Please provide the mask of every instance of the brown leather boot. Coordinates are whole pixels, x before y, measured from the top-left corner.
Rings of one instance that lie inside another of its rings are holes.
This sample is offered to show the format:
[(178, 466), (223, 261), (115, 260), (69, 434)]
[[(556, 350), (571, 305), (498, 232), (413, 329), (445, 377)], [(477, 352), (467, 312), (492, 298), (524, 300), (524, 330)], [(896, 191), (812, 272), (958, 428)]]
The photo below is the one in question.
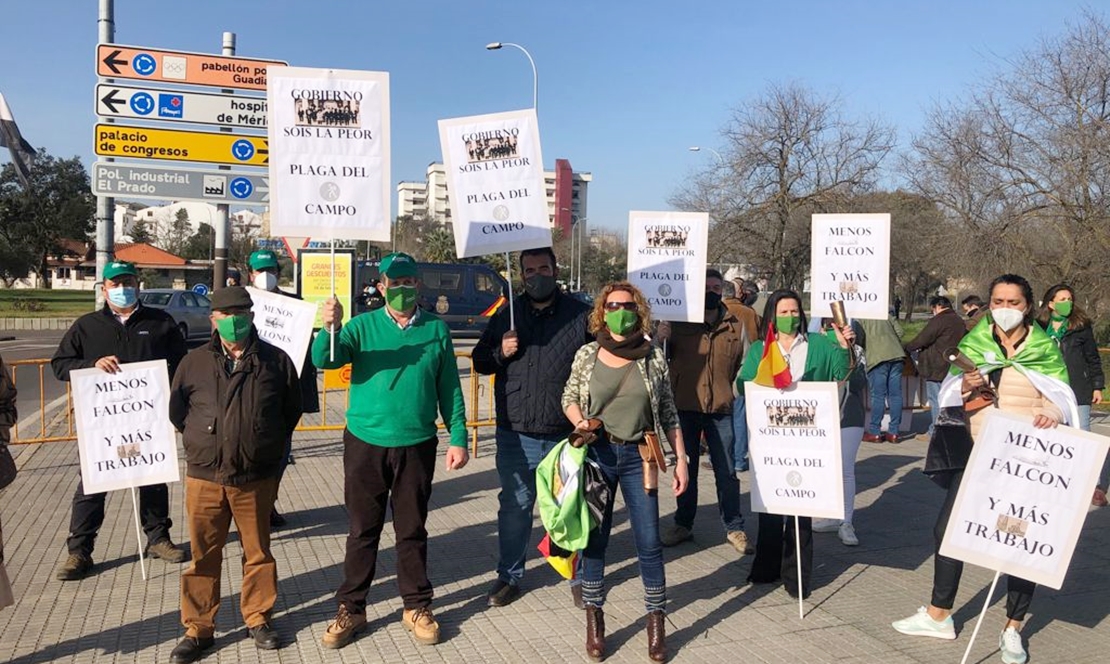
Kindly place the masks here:
[(586, 605), (586, 652), (588, 657), (595, 661), (602, 661), (606, 655), (605, 636), (604, 615), (601, 607)]
[(661, 609), (647, 613), (647, 627), (648, 649), (649, 658), (655, 662), (665, 662), (667, 659), (667, 651), (665, 637), (665, 613)]

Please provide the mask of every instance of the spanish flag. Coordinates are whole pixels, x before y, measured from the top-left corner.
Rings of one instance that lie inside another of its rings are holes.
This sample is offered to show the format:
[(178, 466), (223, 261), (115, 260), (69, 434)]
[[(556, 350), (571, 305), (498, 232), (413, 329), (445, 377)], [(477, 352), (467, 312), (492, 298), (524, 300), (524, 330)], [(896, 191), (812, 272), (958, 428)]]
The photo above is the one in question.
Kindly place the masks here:
[(773, 325), (768, 324), (766, 337), (764, 341), (762, 356), (753, 382), (764, 387), (773, 387), (779, 389), (785, 389), (792, 383), (792, 377), (790, 368), (777, 343)]

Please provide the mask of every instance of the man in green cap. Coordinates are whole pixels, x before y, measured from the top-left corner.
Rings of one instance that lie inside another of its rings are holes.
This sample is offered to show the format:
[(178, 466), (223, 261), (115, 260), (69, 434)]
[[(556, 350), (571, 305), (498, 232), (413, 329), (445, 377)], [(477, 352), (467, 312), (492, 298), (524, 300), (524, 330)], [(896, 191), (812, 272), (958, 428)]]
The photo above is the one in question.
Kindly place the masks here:
[[(109, 373), (118, 373), (120, 364), (165, 359), (171, 381), (179, 363), (186, 353), (185, 341), (172, 317), (161, 310), (142, 306), (138, 298), (138, 279), (135, 265), (124, 261), (112, 261), (105, 267), (102, 288), (105, 304), (101, 310), (86, 314), (77, 319), (64, 336), (51, 361), (53, 372), (59, 380), (68, 381), (73, 370), (95, 367)], [(83, 483), (79, 482), (73, 497), (71, 517), (67, 546), (69, 555), (56, 574), (59, 580), (78, 580), (88, 575), (94, 567), (92, 556), (95, 539), (105, 517), (105, 493), (86, 495), (83, 490)], [(171, 562), (184, 562), (186, 555), (171, 542), (169, 535), (170, 528), (168, 488), (165, 483), (139, 487), (140, 515), (148, 543), (148, 555)]]
[[(336, 595), (340, 609), (321, 640), (326, 648), (342, 648), (366, 627), (366, 597), (374, 575), (381, 532), (390, 504), (395, 534), (398, 584), (404, 603), (402, 622), (420, 644), (437, 644), (440, 631), (430, 609), (434, 591), (427, 575), (427, 517), (438, 443), (437, 410), (451, 434), (445, 465), (448, 471), (462, 468), (468, 461), (465, 408), (453, 346), (447, 325), (433, 314), (417, 308), (418, 280), (415, 259), (402, 252), (385, 256), (379, 267), (386, 307), (357, 316), (344, 326), (342, 306), (332, 297), (323, 306), (323, 329), (312, 345), (312, 359), (319, 368), (332, 369), (351, 363), (351, 388), (344, 441), (344, 493), (349, 522), (343, 581)], [(334, 337), (334, 356), (330, 356), (330, 340)]]
[[(302, 299), (295, 294), (278, 289), (278, 278), (280, 274), (280, 266), (276, 254), (269, 250), (258, 250), (251, 254), (248, 261), (252, 285), (256, 288), (295, 299)], [(303, 413), (319, 413), (319, 398), (317, 388), (317, 371), (311, 360), (311, 349), (309, 349), (303, 362), (299, 379), (302, 393), (302, 403)], [(286, 526), (286, 520), (274, 506), (270, 516), (271, 527), (278, 528)], [(290, 436), (287, 453), (278, 478), (279, 485), (287, 465), (294, 463), (291, 452), (292, 436)]]

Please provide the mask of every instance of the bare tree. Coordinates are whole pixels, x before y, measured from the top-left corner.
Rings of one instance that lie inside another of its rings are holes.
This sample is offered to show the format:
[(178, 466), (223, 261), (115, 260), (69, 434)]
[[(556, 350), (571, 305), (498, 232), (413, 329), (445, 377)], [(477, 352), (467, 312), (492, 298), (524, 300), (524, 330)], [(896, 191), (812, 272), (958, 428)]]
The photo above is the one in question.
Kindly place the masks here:
[(708, 210), (715, 221), (711, 244), (730, 248), (709, 259), (726, 261), (730, 252), (778, 286), (801, 287), (809, 267), (809, 214), (826, 211), (875, 185), (881, 163), (894, 147), (894, 129), (878, 120), (850, 120), (841, 115), (839, 97), (825, 97), (798, 84), (771, 85), (763, 94), (737, 107), (722, 134), (726, 140), (723, 162), (702, 173), (671, 199), (676, 208)]

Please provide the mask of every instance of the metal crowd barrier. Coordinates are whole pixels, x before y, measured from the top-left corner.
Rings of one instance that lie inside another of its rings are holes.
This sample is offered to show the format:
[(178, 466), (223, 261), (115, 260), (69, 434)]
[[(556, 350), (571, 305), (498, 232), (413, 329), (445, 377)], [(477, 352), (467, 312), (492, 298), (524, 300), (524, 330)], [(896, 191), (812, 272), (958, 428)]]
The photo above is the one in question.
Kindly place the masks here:
[[(37, 373), (38, 407), (38, 435), (28, 435), (28, 426), (21, 427), (18, 421), (12, 431), (12, 444), (29, 444), (76, 441), (76, 433), (72, 405), (72, 396), (69, 383), (65, 383), (65, 407), (48, 414), (45, 392), (46, 382), (46, 373), (49, 369), (49, 359), (16, 360), (6, 363), (24, 404), (30, 386), (27, 381)], [(463, 389), (469, 389), (466, 426), (470, 431), (472, 455), (477, 456), (480, 428), (495, 426), (494, 376), (481, 376), (475, 371), (472, 356), (466, 352), (456, 352), (455, 357), (469, 359), (469, 375)], [(296, 431), (341, 431), (346, 425), (345, 417), (337, 421), (329, 421), (328, 404), (330, 391), (332, 403), (337, 397), (342, 399), (344, 414), (349, 405), (350, 393), (349, 388), (327, 389), (324, 384), (323, 372), (319, 374), (320, 414), (305, 415), (297, 426)], [(305, 418), (319, 419), (319, 423), (309, 424), (305, 423)], [(335, 395), (336, 391), (343, 391), (343, 395)], [(444, 429), (444, 425), (440, 423), (437, 428)], [(25, 414), (22, 419), (28, 421)]]

